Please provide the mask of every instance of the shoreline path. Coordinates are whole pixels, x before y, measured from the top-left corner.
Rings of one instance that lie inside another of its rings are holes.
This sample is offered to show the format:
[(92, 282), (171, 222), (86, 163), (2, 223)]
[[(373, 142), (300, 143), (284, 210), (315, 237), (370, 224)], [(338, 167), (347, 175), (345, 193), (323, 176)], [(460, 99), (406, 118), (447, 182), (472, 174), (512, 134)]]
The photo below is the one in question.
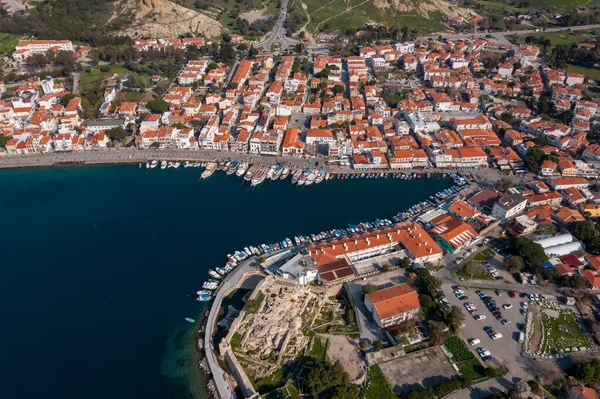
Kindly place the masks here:
[[(317, 167), (329, 173), (359, 173), (349, 166), (326, 165), (327, 160), (323, 158), (304, 158), (281, 156), (266, 156), (209, 150), (154, 150), (120, 149), (116, 150), (57, 152), (40, 154), (12, 155), (6, 155), (0, 156), (0, 169), (6, 169), (63, 166), (72, 164), (79, 165), (102, 165), (144, 163), (150, 160), (185, 161), (212, 161), (231, 160), (235, 159), (242, 162), (257, 163), (264, 165), (284, 164), (294, 168), (313, 168)], [(426, 169), (377, 169), (361, 171), (362, 172), (410, 173), (414, 171), (420, 173), (427, 171), (433, 173), (460, 172), (471, 178), (492, 183), (504, 176), (497, 170), (492, 168), (474, 169), (465, 170), (449, 168), (432, 168)], [(527, 173), (514, 180), (531, 181), (531, 176)]]

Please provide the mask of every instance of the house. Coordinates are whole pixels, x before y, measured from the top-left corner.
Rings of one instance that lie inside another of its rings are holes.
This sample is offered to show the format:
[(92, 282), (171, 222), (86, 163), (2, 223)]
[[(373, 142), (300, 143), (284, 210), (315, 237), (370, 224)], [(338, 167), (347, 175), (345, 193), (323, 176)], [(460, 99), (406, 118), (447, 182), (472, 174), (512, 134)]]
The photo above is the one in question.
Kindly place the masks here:
[(582, 399), (598, 399), (598, 395), (596, 391), (594, 389), (586, 387), (578, 386), (573, 386), (572, 388), (571, 386), (571, 391), (577, 396), (575, 397), (579, 397)]
[(462, 220), (453, 217), (447, 214), (443, 214), (430, 221), (436, 226), (430, 231), (433, 236), (440, 247), (446, 252), (453, 253), (462, 249), (478, 236), (477, 232), (468, 224)]
[(329, 144), (333, 142), (333, 132), (329, 129), (308, 129), (306, 133), (306, 145), (319, 144)]
[(464, 201), (460, 200), (457, 200), (452, 203), (448, 209), (448, 212), (455, 217), (462, 220), (467, 221), (476, 216), (480, 215), (479, 211)]
[(585, 270), (583, 274), (588, 283), (588, 287), (592, 290), (599, 290), (600, 288), (600, 275), (598, 271), (586, 270)]
[(519, 214), (524, 211), (527, 203), (527, 199), (519, 194), (514, 194), (501, 198), (493, 205), (492, 214), (496, 219), (504, 220), (510, 218)]
[(296, 128), (290, 128), (286, 130), (282, 145), (282, 155), (287, 156), (299, 156), (303, 155), (305, 143), (300, 140), (300, 130)]
[(371, 312), (376, 323), (381, 328), (397, 324), (410, 319), (418, 312), (421, 306), (416, 291), (406, 284), (402, 284), (390, 287), (365, 295), (365, 306)]

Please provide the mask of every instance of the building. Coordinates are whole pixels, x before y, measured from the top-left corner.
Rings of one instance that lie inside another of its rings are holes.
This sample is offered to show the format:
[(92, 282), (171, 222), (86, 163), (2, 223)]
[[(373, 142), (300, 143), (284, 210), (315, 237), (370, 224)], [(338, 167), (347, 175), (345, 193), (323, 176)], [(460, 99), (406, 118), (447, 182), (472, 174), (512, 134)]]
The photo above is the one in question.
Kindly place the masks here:
[(600, 288), (600, 274), (596, 271), (589, 270), (585, 270), (584, 272), (584, 276), (586, 279), (588, 283), (589, 288), (592, 290), (599, 290)]
[(86, 131), (97, 133), (104, 130), (109, 130), (116, 127), (125, 127), (125, 119), (98, 119), (94, 120), (87, 120), (82, 123)]
[(513, 194), (506, 197), (500, 198), (494, 205), (492, 210), (492, 214), (496, 219), (504, 220), (510, 218), (519, 214), (524, 211), (527, 203), (527, 199), (519, 194)]
[(44, 54), (50, 51), (64, 51), (73, 52), (74, 48), (71, 41), (65, 40), (27, 40), (25, 41), (20, 41), (16, 46), (12, 56), (17, 61), (21, 61), (27, 58), (33, 54)]
[(478, 237), (477, 232), (467, 223), (462, 220), (453, 217), (447, 214), (439, 216), (431, 221), (436, 226), (430, 231), (434, 237), (439, 246), (446, 252), (451, 253), (460, 250), (470, 243), (474, 238)]
[(374, 292), (365, 296), (365, 305), (372, 314), (375, 321), (379, 327), (386, 327), (392, 325), (398, 324), (413, 317), (419, 310), (421, 306), (416, 291), (406, 284), (401, 284)]

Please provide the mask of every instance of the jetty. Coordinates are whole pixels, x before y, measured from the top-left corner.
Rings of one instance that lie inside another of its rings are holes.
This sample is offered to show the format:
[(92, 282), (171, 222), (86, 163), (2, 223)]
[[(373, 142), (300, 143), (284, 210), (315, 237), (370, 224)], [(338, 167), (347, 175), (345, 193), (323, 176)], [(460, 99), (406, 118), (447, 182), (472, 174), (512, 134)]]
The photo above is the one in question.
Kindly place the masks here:
[(236, 289), (247, 273), (257, 271), (250, 265), (255, 261), (252, 257), (243, 261), (226, 276), (217, 291), (208, 316), (206, 322), (206, 326), (204, 334), (204, 347), (207, 364), (215, 385), (216, 391), (220, 399), (231, 399), (235, 398), (234, 390), (229, 381), (226, 372), (220, 365), (214, 351), (213, 333), (216, 325), (219, 312), (224, 298), (234, 289)]

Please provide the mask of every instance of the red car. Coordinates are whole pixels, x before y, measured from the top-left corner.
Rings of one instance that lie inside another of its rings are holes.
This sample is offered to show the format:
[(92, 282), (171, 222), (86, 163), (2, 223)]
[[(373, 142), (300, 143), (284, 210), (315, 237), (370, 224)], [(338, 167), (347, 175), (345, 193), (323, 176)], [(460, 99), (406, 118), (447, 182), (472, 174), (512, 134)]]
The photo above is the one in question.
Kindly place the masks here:
[(517, 297), (516, 296), (515, 292), (511, 290), (511, 291), (508, 292), (509, 297), (513, 298)]
[(499, 311), (497, 311), (493, 313), (493, 316), (497, 317), (501, 317), (502, 315), (503, 314)]

